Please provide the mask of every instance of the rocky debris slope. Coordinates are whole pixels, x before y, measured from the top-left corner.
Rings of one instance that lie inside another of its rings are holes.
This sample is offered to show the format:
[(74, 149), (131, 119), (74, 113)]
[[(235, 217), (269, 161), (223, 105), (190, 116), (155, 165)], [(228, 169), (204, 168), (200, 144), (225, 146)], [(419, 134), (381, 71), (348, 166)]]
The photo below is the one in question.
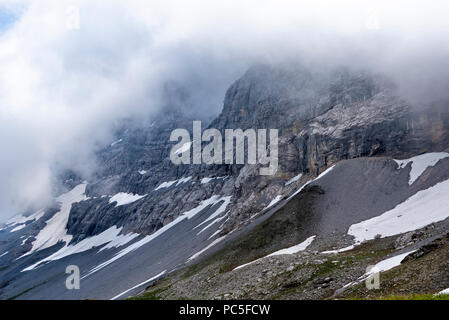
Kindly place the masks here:
[[(432, 203), (436, 200), (423, 198), (419, 207), (425, 220), (421, 227), (405, 232), (403, 224), (391, 219), (391, 225), (398, 231), (385, 235), (380, 233), (373, 239), (357, 244), (350, 233), (351, 227), (362, 221), (368, 221), (406, 202), (416, 194), (430, 189), (434, 186), (449, 181), (449, 157), (439, 161), (433, 166), (425, 167), (415, 182), (410, 187), (409, 182), (411, 167), (401, 168), (395, 160), (381, 158), (366, 158), (342, 161), (329, 172), (310, 183), (269, 218), (253, 230), (231, 243), (222, 250), (196, 264), (177, 271), (151, 286), (138, 299), (156, 298), (163, 299), (313, 299), (360, 297), (375, 297), (386, 294), (414, 293), (435, 293), (449, 287), (447, 272), (440, 272), (447, 265), (447, 232), (449, 224), (449, 213), (436, 218), (430, 215)], [(379, 266), (381, 272), (381, 289), (373, 292), (364, 289), (369, 265)], [(431, 261), (427, 256), (435, 260), (430, 274), (419, 284), (412, 284), (415, 273), (422, 272)], [(405, 273), (396, 279), (389, 277), (390, 273), (405, 269)], [(304, 243), (307, 239), (313, 239), (300, 249), (292, 250), (300, 243)], [(414, 219), (405, 217), (408, 222)]]

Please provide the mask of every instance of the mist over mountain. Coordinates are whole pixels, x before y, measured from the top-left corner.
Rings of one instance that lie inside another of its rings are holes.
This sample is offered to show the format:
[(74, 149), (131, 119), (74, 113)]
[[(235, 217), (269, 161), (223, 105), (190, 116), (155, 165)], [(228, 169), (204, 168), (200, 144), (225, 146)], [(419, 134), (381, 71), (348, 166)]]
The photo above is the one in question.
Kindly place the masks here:
[(200, 1), (194, 2), (187, 8), (176, 1), (151, 1), (151, 5), (140, 1), (110, 1), (107, 6), (91, 1), (42, 1), (38, 3), (16, 0), (6, 0), (0, 6), (4, 22), (1, 26), (0, 62), (2, 71), (0, 78), (0, 121), (2, 132), (0, 143), (4, 155), (0, 163), (0, 172), (5, 182), (0, 188), (0, 215), (3, 220), (18, 211), (38, 207), (48, 200), (55, 170), (72, 169), (88, 179), (97, 168), (94, 152), (113, 141), (112, 128), (123, 119), (146, 119), (165, 106), (175, 104), (189, 112), (194, 117), (211, 119), (221, 111), (225, 89), (251, 66), (258, 63), (280, 64), (290, 61), (314, 68), (327, 68), (340, 65), (376, 71), (393, 79), (407, 98), (417, 103), (446, 99), (447, 75), (447, 49), (448, 21), (438, 4), (444, 6), (443, 2), (434, 2), (430, 5), (412, 5), (408, 2), (374, 2), (363, 5), (353, 1), (337, 5), (330, 1), (320, 1), (316, 3), (293, 4), (289, 1), (206, 4)]
[[(448, 290), (449, 226), (449, 61), (447, 2), (395, 1), (225, 1), (99, 1), (3, 0), (0, 5), (0, 212), (0, 299), (121, 299), (134, 296), (145, 299), (297, 299), (365, 298), (396, 294), (437, 294)], [(211, 143), (194, 128), (195, 119), (225, 147), (212, 151), (218, 158), (240, 146), (225, 146), (228, 129), (248, 130), (246, 161), (256, 153), (249, 142), (253, 131), (275, 133), (263, 151), (275, 165), (271, 175), (262, 174), (264, 154), (257, 149), (257, 163), (227, 161), (175, 163), (172, 157), (186, 154), (190, 160)], [(67, 266), (80, 268), (80, 289), (71, 291), (61, 278)], [(376, 272), (366, 271), (371, 264), (382, 270), (382, 288), (368, 292), (363, 282)], [(171, 138), (175, 129), (186, 129), (187, 143)]]

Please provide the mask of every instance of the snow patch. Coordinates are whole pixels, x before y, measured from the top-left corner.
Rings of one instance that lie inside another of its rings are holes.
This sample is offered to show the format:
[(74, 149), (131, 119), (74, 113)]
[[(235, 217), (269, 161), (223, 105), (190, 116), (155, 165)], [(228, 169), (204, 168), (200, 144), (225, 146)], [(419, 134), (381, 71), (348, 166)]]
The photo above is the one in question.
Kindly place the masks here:
[(132, 203), (145, 197), (146, 195), (131, 194), (120, 192), (113, 196), (109, 199), (109, 203), (117, 202), (115, 206), (116, 207)]
[(312, 180), (305, 183), (305, 184), (301, 186), (298, 190), (293, 193), (287, 200), (289, 200), (298, 194), (307, 186), (312, 182), (314, 181)]
[(120, 139), (118, 140), (117, 140), (111, 143), (110, 146), (111, 147), (112, 147), (119, 143), (123, 141), (124, 140)]
[(111, 300), (115, 300), (121, 296), (122, 296), (130, 291), (148, 283), (149, 282), (153, 281), (162, 276), (166, 273), (166, 270), (163, 271), (155, 276), (127, 290), (112, 298), (111, 299)]
[(315, 235), (308, 238), (304, 241), (297, 245), (287, 248), (279, 250), (268, 255), (250, 262), (239, 266), (233, 269), (232, 271), (240, 269), (244, 267), (252, 264), (265, 258), (279, 255), (290, 254), (294, 254), (305, 250), (312, 243), (316, 236)]
[(379, 262), (363, 275), (358, 278), (358, 279), (343, 286), (343, 289), (357, 284), (365, 280), (373, 274), (378, 272), (382, 272), (387, 271), (394, 268), (395, 267), (399, 266), (405, 257), (410, 254), (416, 251), (417, 250), (413, 250), (408, 252), (394, 256)]
[[(196, 234), (198, 235), (200, 234), (211, 227), (213, 225), (219, 222), (225, 218), (227, 217), (227, 215), (223, 215), (223, 216), (217, 218), (210, 223), (200, 231)], [(221, 231), (220, 229), (219, 231)]]
[(173, 181), (164, 182), (161, 184), (155, 189), (153, 190), (155, 191), (159, 190), (163, 188), (167, 188), (171, 186), (175, 183), (177, 182), (177, 180), (173, 180)]
[(335, 168), (335, 165), (333, 165), (320, 174), (319, 176), (314, 179), (309, 181), (304, 184), (295, 192), (286, 200), (289, 200), (298, 194), (307, 186), (311, 183), (320, 179), (326, 175), (330, 172)]
[(217, 235), (223, 230), (221, 229), (219, 229), (213, 233), (208, 239), (209, 240), (216, 236)]
[(303, 175), (301, 172), (300, 174), (292, 178), (285, 183), (285, 186), (287, 186), (299, 180)]
[[(62, 248), (53, 254), (24, 269), (23, 271), (29, 271), (35, 269), (39, 265), (45, 262), (53, 261), (58, 260), (71, 255), (89, 250), (95, 247), (101, 246), (109, 242), (108, 248), (116, 247), (124, 245), (139, 235), (134, 234), (130, 235), (119, 235), (122, 229), (114, 226), (99, 234), (85, 239), (73, 245), (66, 245)], [(103, 247), (100, 251), (104, 249)]]
[(189, 150), (190, 150), (192, 143), (193, 142), (187, 142), (185, 143), (179, 148), (175, 151), (174, 152), (175, 155), (183, 153)]
[(196, 253), (189, 258), (188, 258), (187, 262), (189, 262), (194, 259), (198, 257), (206, 251), (215, 245), (223, 240), (227, 236), (223, 236), (216, 239), (203, 249), (200, 251)]
[(14, 232), (18, 231), (26, 227), (28, 225), (24, 224), (22, 224), (17, 226), (11, 230), (10, 231), (11, 233)]
[(445, 289), (437, 293), (437, 295), (449, 295), (449, 288)]
[(85, 195), (85, 190), (88, 183), (84, 183), (78, 185), (70, 191), (56, 198), (56, 199), (61, 205), (60, 211), (57, 212), (53, 217), (46, 221), (46, 225), (39, 233), (36, 237), (36, 239), (32, 244), (32, 249), (22, 256), (28, 255), (36, 251), (51, 247), (59, 242), (69, 243), (73, 236), (67, 234), (67, 228), (66, 228), (72, 204), (88, 199)]
[(287, 254), (293, 254), (298, 252), (303, 251), (312, 243), (316, 236), (315, 235), (308, 238), (304, 241), (297, 245), (284, 249), (282, 249), (273, 253), (269, 255), (268, 256), (268, 257), (273, 256)]
[(155, 191), (159, 190), (163, 188), (167, 188), (170, 187), (176, 183), (176, 186), (181, 185), (179, 184), (185, 183), (191, 180), (193, 178), (190, 176), (188, 177), (182, 178), (178, 180), (175, 180), (161, 183), (154, 191)]
[(183, 183), (185, 183), (191, 180), (193, 178), (190, 176), (188, 177), (179, 179), (176, 185), (177, 186)]
[(215, 179), (224, 179), (228, 176), (223, 176), (219, 177), (205, 177), (201, 179), (201, 184), (205, 184), (210, 182), (211, 181)]
[(320, 253), (324, 254), (335, 254), (348, 251), (354, 249), (355, 247), (355, 245), (351, 245), (340, 249), (334, 250), (324, 251)]
[(335, 165), (334, 165), (330, 167), (324, 171), (316, 178), (313, 180), (315, 181), (320, 179), (326, 175), (330, 172), (335, 168)]
[(276, 196), (263, 210), (265, 210), (271, 207), (277, 203), (282, 199), (282, 196), (280, 195)]
[(397, 255), (381, 261), (376, 264), (371, 270), (366, 273), (365, 273), (364, 277), (365, 277), (377, 272), (382, 272), (387, 271), (397, 266), (399, 266), (406, 256), (416, 251), (417, 250), (413, 250), (402, 254)]
[[(141, 235), (134, 233), (129, 233), (127, 234), (119, 234), (119, 235), (115, 237), (98, 251), (99, 252), (109, 249), (116, 248), (123, 246), (130, 242), (136, 238)], [(122, 227), (118, 230), (121, 231)]]
[(207, 200), (209, 200), (209, 204), (214, 205), (219, 202), (223, 201), (223, 204), (213, 213), (206, 219), (194, 228), (195, 229), (209, 221), (213, 220), (226, 210), (226, 208), (230, 202), (232, 197), (230, 196), (221, 197), (219, 196), (214, 196)]
[(201, 180), (201, 184), (205, 184), (213, 180), (215, 178), (204, 177), (206, 178), (202, 178)]
[(394, 160), (398, 165), (399, 169), (406, 168), (407, 164), (411, 163), (411, 169), (409, 179), (409, 185), (412, 185), (422, 174), (427, 168), (432, 167), (438, 163), (442, 159), (449, 157), (449, 153), (443, 152), (438, 153), (428, 153), (413, 157), (409, 159), (401, 160)]
[(350, 226), (348, 234), (354, 236), (357, 242), (374, 239), (378, 234), (384, 237), (395, 235), (419, 229), (432, 223), (441, 221), (449, 217), (449, 180), (437, 184), (430, 188), (418, 192), (399, 205), (381, 215)]

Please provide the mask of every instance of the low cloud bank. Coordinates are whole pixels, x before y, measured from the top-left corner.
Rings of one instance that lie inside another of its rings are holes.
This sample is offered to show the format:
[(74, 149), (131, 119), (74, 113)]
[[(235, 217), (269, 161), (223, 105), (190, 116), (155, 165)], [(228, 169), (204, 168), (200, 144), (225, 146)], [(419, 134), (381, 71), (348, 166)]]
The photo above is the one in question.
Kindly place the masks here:
[(188, 92), (189, 106), (194, 106), (194, 114), (212, 116), (220, 111), (226, 88), (254, 63), (278, 63), (300, 59), (304, 64), (321, 65), (348, 65), (385, 73), (396, 81), (405, 95), (415, 102), (447, 98), (448, 76), (448, 47), (449, 23), (445, 15), (448, 6), (445, 1), (420, 2), (416, 1), (330, 1), (317, 1), (301, 4), (296, 1), (227, 1), (223, 3), (208, 1), (138, 1), (46, 0), (38, 1), (4, 0), (0, 5), (0, 147), (2, 154), (0, 161), (0, 222), (19, 211), (45, 204), (50, 199), (53, 169), (73, 169), (88, 177), (96, 167), (94, 151), (112, 141), (112, 128), (116, 122), (126, 118), (147, 118), (162, 108), (168, 100), (164, 93), (169, 84), (177, 86)]

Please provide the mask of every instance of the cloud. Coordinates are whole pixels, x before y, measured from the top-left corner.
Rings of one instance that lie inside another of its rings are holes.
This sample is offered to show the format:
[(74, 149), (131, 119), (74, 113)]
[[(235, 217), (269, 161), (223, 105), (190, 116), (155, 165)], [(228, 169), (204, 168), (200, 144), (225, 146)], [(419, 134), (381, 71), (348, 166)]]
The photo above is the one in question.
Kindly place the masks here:
[[(87, 175), (95, 168), (94, 149), (111, 142), (111, 126), (120, 119), (131, 117), (147, 117), (164, 106), (164, 85), (174, 82), (187, 89), (198, 114), (219, 113), (226, 88), (254, 62), (279, 62), (300, 57), (303, 61), (318, 64), (349, 64), (371, 68), (389, 73), (400, 83), (404, 75), (417, 80), (402, 83), (405, 92), (416, 94), (416, 87), (420, 88), (419, 96), (425, 96), (429, 86), (440, 93), (446, 88), (447, 47), (446, 42), (449, 23), (445, 14), (448, 5), (443, 1), (424, 2), (414, 1), (322, 1), (301, 2), (297, 1), (140, 1), (44, 0), (40, 1), (2, 0), (0, 12), (13, 12), (14, 19), (5, 20), (5, 14), (0, 16), (0, 47), (0, 148), (2, 155), (0, 162), (0, 220), (32, 205), (42, 205), (50, 196), (52, 170), (55, 165), (80, 171)], [(441, 89), (428, 85), (436, 81)]]

